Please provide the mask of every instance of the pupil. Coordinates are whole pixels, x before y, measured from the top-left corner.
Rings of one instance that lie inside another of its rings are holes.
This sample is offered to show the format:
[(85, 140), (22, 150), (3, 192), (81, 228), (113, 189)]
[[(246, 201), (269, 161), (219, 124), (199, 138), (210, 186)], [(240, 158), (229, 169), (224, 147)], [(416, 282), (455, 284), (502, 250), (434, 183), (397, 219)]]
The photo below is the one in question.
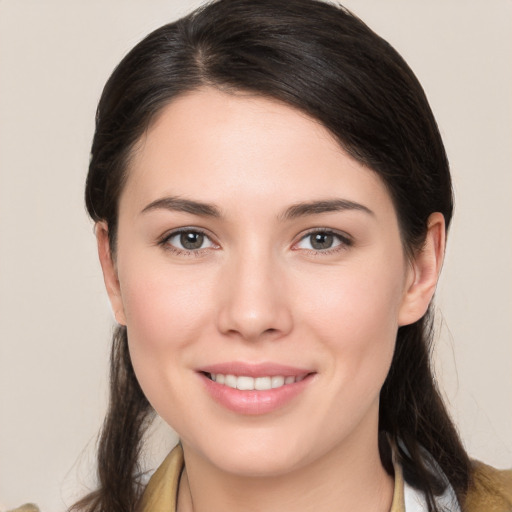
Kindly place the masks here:
[(318, 233), (313, 235), (312, 234), (311, 243), (312, 247), (319, 250), (323, 249), (327, 249), (331, 247), (333, 243), (333, 235), (326, 233)]
[(191, 250), (200, 248), (202, 246), (204, 239), (204, 235), (200, 233), (192, 232), (184, 232), (186, 233), (181, 233), (180, 240), (181, 245), (186, 249)]

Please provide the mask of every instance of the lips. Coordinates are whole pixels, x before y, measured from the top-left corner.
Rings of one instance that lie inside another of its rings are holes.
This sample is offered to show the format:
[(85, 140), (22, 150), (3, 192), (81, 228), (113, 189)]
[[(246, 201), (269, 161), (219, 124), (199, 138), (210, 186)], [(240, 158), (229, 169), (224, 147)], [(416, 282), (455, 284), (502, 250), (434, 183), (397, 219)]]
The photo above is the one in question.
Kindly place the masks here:
[(229, 362), (199, 368), (198, 373), (209, 394), (217, 403), (230, 410), (239, 414), (254, 415), (269, 413), (285, 406), (306, 389), (313, 380), (314, 371), (306, 369), (270, 363), (260, 364), (250, 364), (235, 362)]

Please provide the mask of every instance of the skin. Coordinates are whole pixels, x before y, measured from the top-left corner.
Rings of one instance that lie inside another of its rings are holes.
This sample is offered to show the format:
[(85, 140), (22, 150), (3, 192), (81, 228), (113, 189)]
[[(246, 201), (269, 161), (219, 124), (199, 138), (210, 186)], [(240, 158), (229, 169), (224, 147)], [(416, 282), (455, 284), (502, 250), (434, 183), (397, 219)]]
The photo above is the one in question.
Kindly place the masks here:
[[(98, 247), (108, 293), (117, 321), (128, 328), (130, 353), (140, 386), (158, 413), (179, 433), (184, 448), (186, 469), (180, 484), (179, 511), (274, 511), (390, 510), (394, 482), (381, 466), (377, 446), (379, 393), (390, 366), (398, 327), (416, 321), (424, 314), (434, 292), (443, 257), (445, 234), (442, 214), (431, 214), (425, 245), (411, 260), (405, 256), (396, 215), (388, 191), (378, 176), (348, 156), (324, 127), (295, 109), (272, 100), (241, 94), (227, 94), (214, 89), (203, 89), (180, 97), (164, 108), (135, 149), (119, 204), (119, 228), (115, 259), (110, 253), (105, 222), (97, 225)], [(303, 391), (282, 407), (265, 414), (247, 415), (230, 411), (213, 400), (198, 375), (197, 367), (226, 361), (273, 362), (307, 369), (313, 373)], [(211, 216), (149, 205), (167, 196), (215, 205), (220, 216)], [(292, 205), (339, 199), (365, 207), (285, 216)], [(180, 248), (180, 236), (168, 236), (183, 227), (206, 233), (201, 249), (187, 252)], [(337, 233), (329, 250), (313, 247), (310, 232), (316, 229)]]

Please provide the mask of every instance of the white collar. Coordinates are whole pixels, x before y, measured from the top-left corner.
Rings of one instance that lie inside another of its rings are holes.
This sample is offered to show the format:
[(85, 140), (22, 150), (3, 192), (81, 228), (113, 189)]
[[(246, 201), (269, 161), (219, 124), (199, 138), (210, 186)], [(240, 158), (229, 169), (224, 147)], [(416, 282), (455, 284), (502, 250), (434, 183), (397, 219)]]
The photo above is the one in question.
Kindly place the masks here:
[[(411, 486), (404, 480), (404, 496), (405, 512), (428, 512), (427, 503), (424, 494)], [(440, 496), (436, 496), (436, 503), (441, 510), (448, 512), (461, 512), (460, 508), (457, 503), (456, 494), (449, 483), (444, 493)]]

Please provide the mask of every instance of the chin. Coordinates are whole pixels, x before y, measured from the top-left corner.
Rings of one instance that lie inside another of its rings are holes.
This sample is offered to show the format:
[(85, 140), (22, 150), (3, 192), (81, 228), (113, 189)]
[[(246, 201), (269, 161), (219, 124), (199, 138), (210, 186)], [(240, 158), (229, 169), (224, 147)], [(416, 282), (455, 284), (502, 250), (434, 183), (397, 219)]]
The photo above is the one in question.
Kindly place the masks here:
[[(241, 428), (238, 433), (226, 436), (220, 439), (212, 435), (205, 445), (190, 448), (200, 454), (202, 459), (207, 459), (211, 464), (224, 472), (242, 477), (273, 477), (284, 475), (301, 467), (313, 454), (307, 455), (307, 443), (301, 442), (291, 436), (273, 435), (269, 432), (262, 433), (254, 432), (242, 432)], [(187, 443), (183, 439), (185, 450), (187, 449)]]
[(265, 453), (261, 450), (259, 451), (247, 453), (243, 451), (237, 453), (227, 454), (223, 452), (223, 457), (218, 460), (217, 467), (223, 471), (241, 477), (263, 478), (266, 477), (276, 477), (288, 474), (300, 466), (296, 453), (285, 454)]

